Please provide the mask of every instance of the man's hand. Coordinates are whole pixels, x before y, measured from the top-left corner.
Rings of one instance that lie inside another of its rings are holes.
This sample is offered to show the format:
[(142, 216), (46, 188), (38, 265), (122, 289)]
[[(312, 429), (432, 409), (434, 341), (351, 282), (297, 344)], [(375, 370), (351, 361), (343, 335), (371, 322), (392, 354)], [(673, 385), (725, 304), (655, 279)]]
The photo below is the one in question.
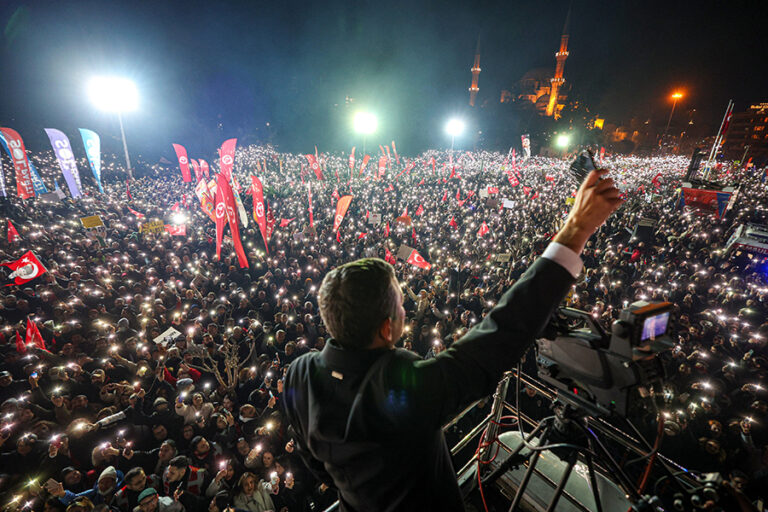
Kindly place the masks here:
[(51, 478), (44, 484), (45, 489), (52, 495), (57, 497), (61, 497), (65, 496), (65, 491), (62, 483), (55, 480)]
[(620, 205), (624, 201), (619, 197), (620, 191), (615, 187), (612, 178), (599, 179), (609, 172), (604, 169), (597, 169), (589, 174), (578, 190), (574, 203), (563, 227), (553, 241), (561, 244), (580, 254), (589, 238), (607, 219)]

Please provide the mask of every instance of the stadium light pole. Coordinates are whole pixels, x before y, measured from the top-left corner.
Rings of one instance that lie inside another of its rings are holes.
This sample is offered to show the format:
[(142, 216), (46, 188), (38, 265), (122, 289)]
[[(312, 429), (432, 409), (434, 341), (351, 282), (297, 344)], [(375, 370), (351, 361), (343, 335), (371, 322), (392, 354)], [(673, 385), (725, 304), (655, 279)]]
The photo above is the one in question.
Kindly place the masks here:
[(677, 101), (683, 97), (683, 94), (679, 92), (674, 92), (671, 97), (673, 102), (669, 117), (660, 141), (663, 145), (663, 142), (669, 129)]
[(446, 133), (451, 136), (451, 152), (454, 148), (455, 137), (460, 136), (463, 132), (465, 128), (465, 123), (460, 119), (455, 118), (449, 120), (446, 124), (445, 129)]
[(355, 132), (363, 136), (363, 155), (365, 155), (366, 149), (367, 136), (374, 133), (378, 126), (378, 121), (376, 116), (369, 112), (364, 112), (362, 111), (355, 114), (353, 120), (353, 125)]
[(122, 119), (122, 113), (135, 110), (138, 106), (138, 92), (134, 83), (130, 80), (118, 77), (100, 76), (91, 79), (88, 85), (88, 90), (91, 100), (96, 107), (103, 111), (116, 113), (118, 117), (129, 179), (133, 179), (131, 164)]

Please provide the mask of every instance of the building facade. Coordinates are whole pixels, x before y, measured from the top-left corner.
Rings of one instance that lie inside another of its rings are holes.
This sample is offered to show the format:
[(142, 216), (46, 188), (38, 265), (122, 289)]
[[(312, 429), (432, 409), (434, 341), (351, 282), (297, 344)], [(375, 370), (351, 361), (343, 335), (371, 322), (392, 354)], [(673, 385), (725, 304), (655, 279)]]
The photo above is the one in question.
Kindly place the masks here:
[(737, 160), (742, 158), (746, 154), (747, 159), (752, 158), (755, 163), (763, 163), (768, 161), (768, 102), (751, 105), (745, 112), (733, 113), (724, 140), (722, 148), (725, 158)]

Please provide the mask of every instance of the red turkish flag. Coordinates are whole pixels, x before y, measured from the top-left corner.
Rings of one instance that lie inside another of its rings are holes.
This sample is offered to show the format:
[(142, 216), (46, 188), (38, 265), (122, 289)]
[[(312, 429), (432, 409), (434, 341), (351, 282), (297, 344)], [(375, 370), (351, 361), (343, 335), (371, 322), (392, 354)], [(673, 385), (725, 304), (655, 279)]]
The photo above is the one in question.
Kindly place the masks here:
[(340, 197), (337, 186), (333, 191), (332, 195), (332, 199), (338, 200)]
[(484, 222), (483, 222), (477, 234), (479, 237), (483, 237), (484, 235), (488, 234), (490, 230), (486, 223)]
[(352, 173), (354, 169), (355, 159), (355, 147), (353, 147), (349, 156), (349, 164), (350, 170)]
[(189, 161), (185, 147), (179, 144), (172, 144), (172, 145), (176, 153), (184, 182), (191, 182), (191, 176), (189, 166)]
[(450, 219), (449, 226), (450, 226), (456, 229), (458, 228), (458, 226), (455, 220), (455, 216), (452, 216), (451, 221)]
[(7, 234), (7, 238), (8, 244), (12, 244), (21, 239), (21, 238), (18, 232), (11, 222), (12, 221), (8, 220)]
[(387, 221), (385, 228), (385, 232), (384, 236), (387, 237), (389, 237), (390, 231), (389, 221), (388, 223)]
[(24, 344), (20, 335), (17, 330), (16, 333), (16, 341), (15, 339), (17, 353), (21, 354), (25, 354), (27, 351), (26, 345)]
[(315, 155), (307, 154), (306, 157), (309, 163), (310, 168), (312, 169), (316, 176), (318, 180), (323, 180), (323, 174), (319, 164)]
[(25, 345), (33, 344), (39, 348), (47, 351), (45, 343), (39, 330), (35, 323), (28, 318), (27, 323)]
[(4, 266), (9, 267), (13, 272), (7, 277), (14, 280), (13, 284), (20, 285), (25, 284), (48, 271), (37, 258), (31, 250), (25, 253), (21, 258), (15, 261), (0, 263), (0, 266)]
[(339, 199), (337, 203), (336, 212), (334, 220), (333, 230), (338, 232), (339, 228), (350, 205), (353, 196), (349, 195), (345, 195)]
[(291, 218), (289, 219), (282, 218), (279, 226), (281, 228), (287, 227), (295, 218)]
[(529, 195), (531, 191), (531, 187), (525, 186), (523, 186), (523, 191), (525, 195)]
[(417, 267), (427, 270), (431, 269), (431, 264), (429, 263), (414, 249), (408, 257), (407, 262)]
[(141, 219), (145, 217), (144, 214), (141, 213), (133, 209), (129, 206), (128, 205), (128, 209), (135, 217), (136, 215), (137, 219)]
[(393, 184), (391, 184), (383, 191), (385, 192), (389, 192), (394, 191), (394, 187)]
[(448, 201), (447, 200), (448, 193), (447, 190), (444, 194), (443, 199), (442, 197), (442, 202)]
[(388, 248), (385, 248), (385, 261), (393, 265), (396, 263), (396, 259), (391, 253)]
[(357, 238), (359, 240), (365, 238), (367, 236), (367, 232), (362, 232), (364, 233), (359, 234)]
[(206, 179), (210, 178), (209, 173), (209, 167), (208, 163), (204, 160), (199, 160), (202, 172)]
[(490, 194), (495, 194), (499, 193), (499, 191), (498, 187), (489, 187), (491, 186), (487, 187), (487, 192), (490, 196)]
[(457, 189), (457, 192), (455, 197), (457, 201), (461, 199), (460, 189)]
[[(267, 239), (268, 241), (266, 226), (266, 214), (263, 196), (263, 186), (259, 179), (255, 176), (252, 176), (253, 217), (260, 230), (264, 243), (267, 254), (269, 254)], [(311, 204), (311, 191), (310, 193), (310, 206)]]
[(182, 237), (186, 236), (186, 224), (177, 225), (165, 224), (165, 230), (172, 236), (182, 236)]
[(220, 163), (221, 171), (229, 183), (231, 180), (232, 172), (234, 164), (235, 150), (237, 139), (233, 138), (225, 141), (222, 145), (220, 151)]
[(422, 205), (419, 205), (419, 206), (414, 214), (418, 216), (423, 215), (424, 211), (424, 209)]
[(425, 181), (425, 177), (424, 179), (423, 177), (417, 185), (418, 186), (423, 185)]

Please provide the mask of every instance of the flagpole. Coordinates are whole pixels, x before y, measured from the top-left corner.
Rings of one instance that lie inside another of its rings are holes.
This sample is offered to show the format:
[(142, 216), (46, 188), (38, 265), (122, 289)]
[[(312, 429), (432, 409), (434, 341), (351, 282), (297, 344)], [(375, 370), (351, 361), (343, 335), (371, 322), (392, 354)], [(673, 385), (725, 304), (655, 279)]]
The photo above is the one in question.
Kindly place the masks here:
[(733, 108), (733, 101), (730, 99), (720, 126), (715, 140), (712, 147), (707, 161), (704, 168), (705, 172), (703, 178), (706, 182), (708, 180), (711, 172), (711, 168), (710, 166), (713, 159), (716, 155), (717, 148), (722, 137), (721, 133), (730, 113)]

